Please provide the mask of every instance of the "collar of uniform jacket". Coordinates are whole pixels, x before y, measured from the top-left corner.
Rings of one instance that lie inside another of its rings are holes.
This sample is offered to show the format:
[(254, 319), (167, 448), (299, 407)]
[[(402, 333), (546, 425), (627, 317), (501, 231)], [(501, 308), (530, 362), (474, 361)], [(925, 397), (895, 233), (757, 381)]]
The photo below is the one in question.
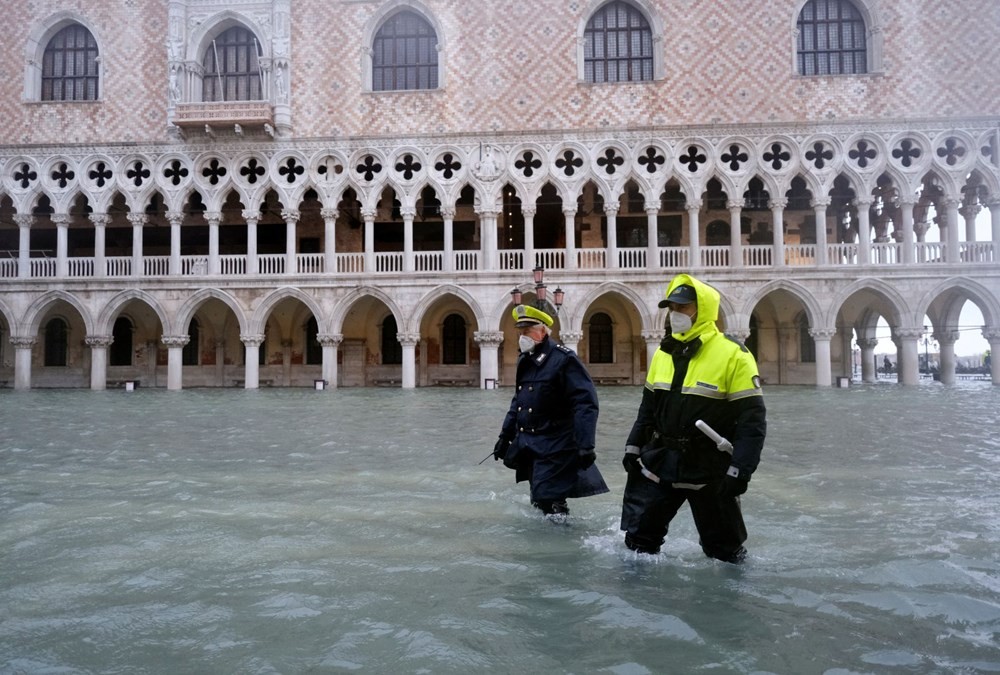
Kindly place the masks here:
[(537, 366), (541, 366), (553, 348), (554, 342), (550, 336), (547, 335), (541, 342), (537, 344), (533, 351), (523, 354), (526, 358), (530, 358)]

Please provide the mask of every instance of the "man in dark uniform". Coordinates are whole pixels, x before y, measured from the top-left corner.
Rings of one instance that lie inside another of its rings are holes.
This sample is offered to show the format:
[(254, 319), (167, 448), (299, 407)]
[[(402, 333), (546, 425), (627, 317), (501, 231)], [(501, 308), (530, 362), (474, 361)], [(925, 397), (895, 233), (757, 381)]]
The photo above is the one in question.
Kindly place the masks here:
[[(675, 276), (659, 306), (669, 308), (667, 335), (651, 361), (637, 417), (627, 441), (623, 463), (628, 474), (623, 503), (621, 525), (628, 548), (643, 553), (658, 553), (665, 539), (669, 524), (685, 501), (689, 503), (705, 555), (736, 564), (747, 556), (743, 544), (747, 537), (739, 500), (759, 462), (766, 431), (765, 408), (755, 359), (743, 344), (722, 334), (716, 325), (721, 296), (715, 289), (685, 274)], [(713, 439), (695, 423), (701, 421), (718, 435)]]
[(591, 377), (575, 353), (568, 348), (553, 341), (549, 334), (553, 320), (550, 315), (534, 307), (519, 305), (512, 310), (519, 336), (519, 355), (516, 373), (516, 390), (493, 453), (495, 458), (516, 471), (516, 481), (529, 480), (532, 505), (547, 515), (569, 513), (566, 499), (591, 496), (608, 492), (608, 488), (595, 463), (595, 438), (598, 415), (598, 400)]

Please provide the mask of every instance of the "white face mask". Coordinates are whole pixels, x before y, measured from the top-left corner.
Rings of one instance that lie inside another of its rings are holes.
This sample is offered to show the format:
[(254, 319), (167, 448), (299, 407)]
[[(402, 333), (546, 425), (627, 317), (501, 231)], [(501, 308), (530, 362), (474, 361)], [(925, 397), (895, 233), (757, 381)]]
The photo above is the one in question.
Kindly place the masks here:
[(519, 336), (518, 344), (520, 352), (525, 353), (530, 352), (535, 346), (535, 342), (531, 336), (527, 335)]
[(673, 333), (685, 333), (691, 329), (693, 325), (693, 321), (692, 318), (678, 311), (671, 311), (669, 314), (669, 321), (672, 334)]

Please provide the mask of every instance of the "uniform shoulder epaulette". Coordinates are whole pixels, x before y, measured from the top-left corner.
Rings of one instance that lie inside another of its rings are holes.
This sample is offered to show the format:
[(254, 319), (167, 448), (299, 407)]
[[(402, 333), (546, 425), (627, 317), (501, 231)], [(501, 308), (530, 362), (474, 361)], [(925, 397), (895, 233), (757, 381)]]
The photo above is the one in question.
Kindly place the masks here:
[(733, 342), (739, 346), (742, 352), (749, 352), (749, 350), (744, 343), (740, 340), (734, 337), (727, 334), (724, 334), (727, 339)]
[(572, 353), (576, 353), (571, 349), (562, 344), (557, 344), (556, 346), (557, 348), (565, 353), (574, 354)]

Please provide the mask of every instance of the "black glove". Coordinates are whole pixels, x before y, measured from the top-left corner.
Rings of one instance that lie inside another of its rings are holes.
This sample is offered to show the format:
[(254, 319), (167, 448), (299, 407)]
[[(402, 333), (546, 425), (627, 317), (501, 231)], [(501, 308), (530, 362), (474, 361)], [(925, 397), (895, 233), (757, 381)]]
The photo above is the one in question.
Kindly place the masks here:
[(596, 453), (594, 448), (588, 448), (584, 449), (580, 449), (578, 453), (579, 465), (579, 469), (586, 469), (593, 465), (596, 460)]
[(626, 452), (622, 459), (622, 463), (627, 473), (632, 474), (641, 472), (640, 454), (636, 453), (632, 453)]
[(505, 458), (508, 449), (510, 445), (510, 441), (501, 435), (498, 439), (493, 450), (493, 457), (496, 462)]
[(749, 477), (748, 473), (740, 470), (734, 466), (730, 466), (727, 473), (717, 487), (717, 493), (720, 498), (734, 498), (745, 493), (748, 489)]

